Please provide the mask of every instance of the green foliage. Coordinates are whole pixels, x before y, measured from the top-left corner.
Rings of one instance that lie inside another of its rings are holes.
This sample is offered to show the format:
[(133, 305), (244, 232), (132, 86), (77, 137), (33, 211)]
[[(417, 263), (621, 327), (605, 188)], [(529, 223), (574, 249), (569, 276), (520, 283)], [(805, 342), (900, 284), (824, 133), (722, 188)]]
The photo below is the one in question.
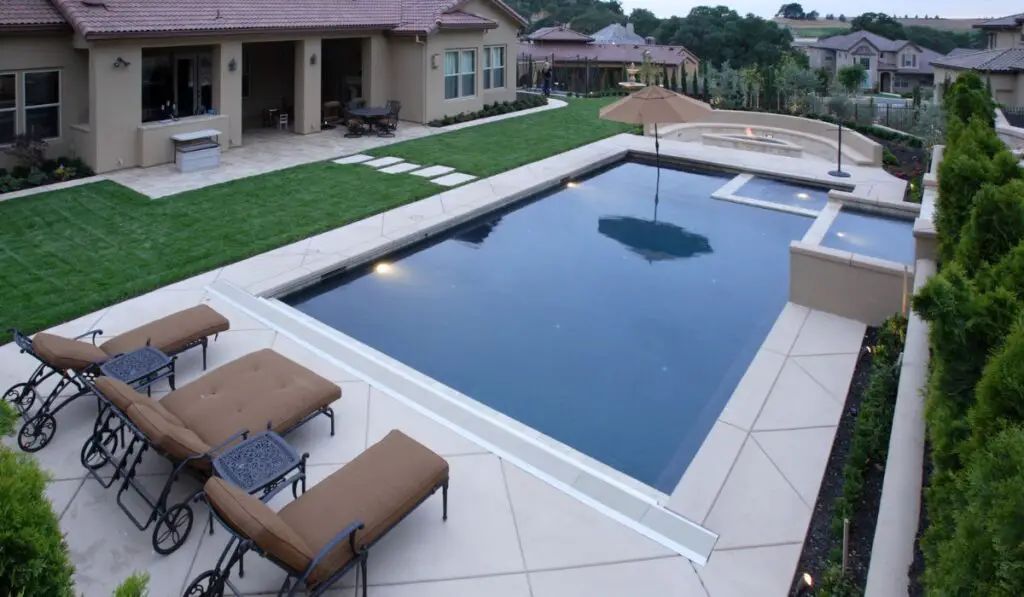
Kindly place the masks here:
[(877, 13), (867, 12), (851, 20), (851, 31), (858, 31), (862, 30), (877, 34), (892, 40), (906, 39), (906, 34), (901, 24), (892, 17), (883, 13)]
[[(72, 570), (68, 555), (68, 549), (61, 532), (57, 518), (44, 492), (48, 478), (32, 456), (16, 452), (4, 445), (0, 445), (0, 595), (24, 597), (73, 597)], [(0, 401), (0, 431), (8, 433), (12, 430), (15, 415), (7, 403)]]
[(885, 146), (883, 149), (883, 163), (887, 165), (894, 166), (899, 166), (900, 163), (897, 157)]
[(546, 105), (548, 100), (542, 95), (526, 93), (519, 93), (515, 101), (494, 102), (493, 104), (485, 104), (481, 110), (472, 112), (464, 112), (454, 115), (449, 115), (429, 122), (427, 126), (442, 127), (469, 121), (496, 116)]
[(965, 453), (975, 452), (981, 447), (1003, 427), (1024, 424), (1024, 318), (1017, 321), (1001, 349), (994, 354), (987, 364), (976, 389), (976, 403), (970, 412), (969, 420), (971, 432), (971, 440), (966, 447)]
[(995, 117), (995, 105), (985, 84), (977, 73), (968, 71), (959, 75), (946, 92), (943, 101), (944, 107), (950, 118), (956, 117), (964, 122), (970, 122), (973, 118), (978, 117), (990, 127), (994, 127)]
[(146, 597), (149, 595), (148, 586), (150, 579), (149, 573), (145, 572), (136, 572), (123, 581), (121, 585), (115, 590), (113, 597)]
[(953, 478), (943, 481), (941, 498), (945, 507), (958, 513), (948, 526), (930, 526), (925, 536), (928, 558), (924, 578), (927, 594), (936, 597), (1018, 597), (1024, 584), (1024, 528), (1021, 519), (1024, 508), (1024, 428), (1011, 427), (988, 439), (983, 448), (973, 455), (965, 469)]
[(860, 63), (855, 63), (843, 67), (839, 69), (836, 75), (837, 82), (849, 93), (854, 93), (861, 88), (865, 80), (867, 73), (866, 69)]
[(985, 183), (1000, 185), (1020, 176), (1020, 169), (1014, 156), (1001, 143), (995, 133), (980, 120), (975, 118), (968, 127), (964, 127), (958, 118), (952, 118), (947, 135), (949, 139), (947, 150), (939, 167), (939, 191), (935, 221), (939, 237), (939, 256), (944, 262), (952, 259), (959, 244), (963, 227), (969, 220), (975, 196)]
[(968, 274), (973, 275), (985, 264), (994, 264), (998, 262), (1024, 239), (1024, 181), (1017, 179), (1000, 186), (986, 184), (974, 197), (968, 223), (963, 228), (957, 251), (957, 259), (965, 268)]

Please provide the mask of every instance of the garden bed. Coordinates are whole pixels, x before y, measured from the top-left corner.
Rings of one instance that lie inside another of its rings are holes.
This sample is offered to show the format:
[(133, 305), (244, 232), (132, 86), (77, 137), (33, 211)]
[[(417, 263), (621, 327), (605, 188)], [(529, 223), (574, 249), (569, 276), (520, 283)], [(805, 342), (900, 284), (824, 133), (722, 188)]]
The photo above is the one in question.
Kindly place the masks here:
[(55, 159), (46, 159), (47, 142), (22, 135), (15, 138), (14, 143), (3, 152), (9, 155), (17, 165), (9, 170), (0, 167), (0, 195), (11, 192), (92, 176), (93, 172), (83, 161), (77, 158), (62, 156)]
[(928, 152), (925, 148), (912, 146), (904, 143), (902, 139), (890, 138), (880, 138), (868, 132), (867, 136), (884, 147), (883, 168), (890, 174), (908, 182), (904, 201), (920, 203), (923, 187), (923, 177), (928, 168)]
[(548, 102), (546, 96), (530, 93), (517, 93), (517, 99), (513, 101), (495, 102), (491, 104), (485, 104), (481, 110), (472, 112), (465, 112), (433, 120), (426, 124), (431, 127), (442, 127), (529, 109), (545, 106)]
[[(899, 330), (905, 331), (905, 321), (890, 320), (881, 328), (870, 328), (866, 333), (807, 534), (794, 581), (795, 585), (805, 572), (811, 575), (821, 595), (843, 597), (861, 594), (866, 581), (885, 472), (885, 459), (895, 403), (898, 374), (895, 368), (903, 334), (894, 334)], [(849, 518), (848, 566), (846, 575), (841, 575), (843, 528), (843, 518)]]

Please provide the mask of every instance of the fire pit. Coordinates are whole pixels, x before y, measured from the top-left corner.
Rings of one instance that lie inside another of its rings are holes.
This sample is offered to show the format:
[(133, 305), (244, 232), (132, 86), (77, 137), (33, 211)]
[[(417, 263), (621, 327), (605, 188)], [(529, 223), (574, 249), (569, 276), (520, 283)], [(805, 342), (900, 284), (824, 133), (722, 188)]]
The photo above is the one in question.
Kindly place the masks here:
[(745, 134), (731, 133), (706, 133), (701, 135), (701, 141), (705, 145), (752, 151), (789, 157), (802, 157), (803, 150), (799, 145), (764, 134), (756, 135), (751, 128), (745, 128)]

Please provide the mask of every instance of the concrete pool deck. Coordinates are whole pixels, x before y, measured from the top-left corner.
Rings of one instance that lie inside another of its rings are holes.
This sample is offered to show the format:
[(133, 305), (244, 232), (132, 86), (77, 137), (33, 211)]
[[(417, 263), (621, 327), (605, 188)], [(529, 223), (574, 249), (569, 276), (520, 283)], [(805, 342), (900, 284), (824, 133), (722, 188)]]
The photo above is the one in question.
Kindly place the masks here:
[[(315, 280), (323, 273), (378, 257), (442, 229), (634, 152), (650, 153), (652, 139), (621, 135), (461, 187), (187, 280), (55, 327), (57, 333), (72, 335), (100, 327), (106, 337), (188, 306), (206, 302), (229, 317), (233, 328), (210, 347), (211, 369), (260, 348), (273, 348), (340, 384), (345, 394), (336, 405), (338, 433), (328, 438), (325, 422), (314, 422), (288, 438), (299, 450), (311, 453), (310, 481), (321, 480), (393, 428), (400, 428), (446, 457), (452, 466), (451, 518), (442, 525), (428, 505), (403, 522), (371, 552), (369, 581), (375, 597), (488, 595), (527, 597), (602, 595), (743, 597), (787, 595), (865, 328), (864, 324), (791, 304), (787, 305), (675, 492), (667, 496), (568, 452), (552, 440), (530, 435), (525, 443), (555, 468), (539, 470), (530, 454), (508, 454), (509, 446), (465, 432), (467, 421), (451, 421), (422, 406), (399, 376), (382, 381), (359, 376), (368, 352), (330, 354), (311, 342), (317, 327), (285, 311), (271, 296)], [(49, 489), (72, 551), (79, 594), (105, 596), (131, 571), (149, 570), (152, 597), (179, 596), (190, 579), (213, 565), (226, 533), (210, 536), (196, 530), (182, 549), (166, 558), (151, 552), (149, 532), (138, 532), (112, 502), (113, 494), (86, 477), (77, 457), (94, 418), (93, 402), (83, 399), (59, 414), (55, 441), (36, 456), (54, 478)], [(662, 140), (662, 155), (821, 184), (830, 181), (824, 163)], [(876, 168), (851, 167), (848, 182), (857, 195), (880, 201), (900, 201), (904, 183)], [(276, 590), (282, 574), (259, 559), (250, 557), (240, 586), (251, 595)], [(33, 362), (10, 344), (0, 348), (0, 382), (4, 388), (28, 376)], [(692, 561), (662, 541), (679, 529), (712, 540), (689, 555)], [(179, 381), (184, 383), (200, 375), (199, 355), (187, 354), (180, 360)], [(337, 595), (354, 595), (349, 576)], [(156, 457), (149, 474), (168, 468)], [(579, 475), (571, 484), (560, 474)], [(514, 430), (514, 422), (495, 419)], [(348, 363), (339, 354), (354, 355)]]

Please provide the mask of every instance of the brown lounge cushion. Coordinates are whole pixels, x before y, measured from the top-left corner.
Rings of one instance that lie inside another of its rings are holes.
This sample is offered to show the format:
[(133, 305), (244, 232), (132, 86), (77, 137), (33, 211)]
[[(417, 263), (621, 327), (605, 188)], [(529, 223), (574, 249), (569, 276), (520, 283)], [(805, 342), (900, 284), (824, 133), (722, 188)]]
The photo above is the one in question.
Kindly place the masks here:
[[(341, 390), (339, 386), (272, 350), (264, 349), (247, 355), (212, 371), (155, 401), (118, 381), (103, 377), (96, 379), (96, 386), (104, 396), (124, 412), (147, 438), (170, 456), (179, 460), (202, 454), (244, 429), (254, 433), (269, 427), (280, 434), (288, 431), (302, 419), (340, 398)], [(208, 462), (196, 462), (197, 467), (207, 468)]]
[(98, 347), (86, 341), (71, 339), (43, 332), (35, 335), (32, 341), (33, 349), (45, 362), (58, 369), (80, 371), (90, 365), (100, 363), (111, 356), (132, 351), (150, 344), (166, 354), (175, 354), (193, 342), (229, 329), (229, 322), (225, 317), (207, 305), (199, 305), (154, 321), (110, 339)]
[(229, 322), (225, 317), (207, 305), (203, 304), (167, 316), (121, 334), (101, 344), (100, 348), (109, 355), (114, 355), (133, 351), (148, 344), (167, 354), (173, 354), (182, 351), (189, 343), (229, 330)]
[[(353, 521), (361, 521), (365, 528), (357, 533), (356, 544), (360, 547), (373, 544), (439, 486), (447, 481), (449, 474), (448, 462), (400, 431), (393, 430), (387, 436), (275, 514), (263, 503), (218, 478), (210, 479), (205, 488), (207, 500), (223, 520), (241, 534), (253, 540), (265, 553), (280, 560), (299, 573), (305, 570), (314, 555)], [(354, 558), (348, 542), (343, 540), (310, 576), (306, 585), (315, 586), (325, 581)]]

